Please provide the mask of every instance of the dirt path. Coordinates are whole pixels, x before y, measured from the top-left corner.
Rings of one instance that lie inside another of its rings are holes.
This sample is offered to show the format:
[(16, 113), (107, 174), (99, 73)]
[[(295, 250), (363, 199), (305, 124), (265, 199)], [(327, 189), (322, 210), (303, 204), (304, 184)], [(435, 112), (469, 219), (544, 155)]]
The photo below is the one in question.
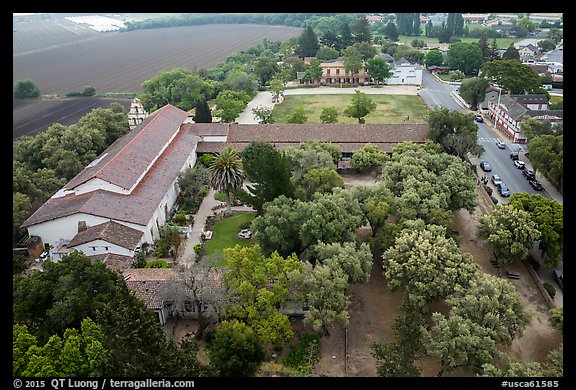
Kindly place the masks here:
[[(401, 291), (390, 292), (382, 275), (382, 259), (375, 259), (370, 279), (367, 284), (354, 285), (351, 289), (349, 310), (350, 320), (347, 332), (348, 358), (347, 363), (343, 357), (345, 330), (341, 328), (334, 329), (330, 337), (322, 337), (322, 357), (315, 367), (315, 375), (362, 377), (367, 376), (377, 376), (375, 359), (371, 354), (370, 344), (374, 342), (383, 343), (389, 342), (394, 335), (391, 327), (395, 318), (399, 315), (399, 308), (402, 298)], [(548, 308), (540, 292), (534, 285), (524, 265), (521, 263), (508, 266), (507, 271), (518, 273), (521, 279), (510, 281), (516, 286), (532, 315), (532, 322), (526, 329), (522, 337), (514, 341), (509, 351), (512, 356), (527, 362), (532, 361), (543, 362), (550, 350), (557, 348), (562, 341), (562, 335), (549, 325), (547, 312)], [(490, 210), (493, 204), (486, 202), (479, 191), (479, 204), (472, 214), (464, 210), (455, 211), (454, 229), (459, 232), (460, 246), (461, 250), (471, 254), (484, 272), (497, 276), (499, 272), (490, 262), (493, 258), (492, 249), (477, 236), (476, 228), (477, 218)], [(438, 363), (434, 358), (417, 362), (423, 376), (435, 376), (438, 371)], [(374, 185), (374, 177), (363, 177), (359, 175), (353, 175), (345, 180), (346, 189), (359, 184)], [(455, 372), (444, 376), (469, 376), (469, 373)]]

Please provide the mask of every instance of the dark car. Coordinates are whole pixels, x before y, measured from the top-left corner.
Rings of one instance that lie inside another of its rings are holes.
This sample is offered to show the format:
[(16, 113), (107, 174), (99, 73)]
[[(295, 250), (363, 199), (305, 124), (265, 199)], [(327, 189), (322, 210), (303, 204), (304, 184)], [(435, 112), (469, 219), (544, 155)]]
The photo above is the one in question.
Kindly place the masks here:
[(481, 123), (483, 123), (483, 117), (479, 115), (475, 115), (475, 121)]
[(517, 152), (514, 152), (510, 154), (510, 158), (514, 161), (518, 160), (519, 158), (519, 156)]
[(495, 197), (491, 195), (490, 196), (491, 201), (492, 199), (493, 204), (497, 205), (498, 203), (498, 199)]
[(511, 193), (508, 187), (502, 182), (500, 182), (497, 186), (499, 194), (504, 197), (508, 197), (512, 194)]
[(527, 180), (533, 180), (537, 179), (535, 177), (534, 171), (526, 168), (525, 166), (524, 169), (522, 172), (524, 176), (525, 176)]
[(481, 161), (479, 165), (480, 165), (481, 169), (486, 172), (490, 172), (492, 169), (490, 164), (486, 161)]
[(539, 191), (543, 190), (542, 184), (539, 181), (535, 179), (531, 180), (529, 180), (529, 184), (531, 185), (534, 190), (538, 190)]
[(553, 276), (556, 281), (562, 290), (563, 290), (563, 261), (561, 261), (559, 265), (553, 272)]

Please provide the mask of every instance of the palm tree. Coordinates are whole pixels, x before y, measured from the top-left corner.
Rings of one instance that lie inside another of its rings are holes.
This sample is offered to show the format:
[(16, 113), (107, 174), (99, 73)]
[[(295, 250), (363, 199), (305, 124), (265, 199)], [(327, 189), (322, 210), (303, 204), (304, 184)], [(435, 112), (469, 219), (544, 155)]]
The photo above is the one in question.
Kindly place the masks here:
[(210, 181), (211, 187), (217, 191), (222, 192), (226, 195), (227, 213), (231, 214), (231, 194), (237, 189), (241, 187), (245, 177), (242, 161), (238, 151), (231, 147), (227, 147), (216, 155), (212, 163), (209, 168), (211, 176)]

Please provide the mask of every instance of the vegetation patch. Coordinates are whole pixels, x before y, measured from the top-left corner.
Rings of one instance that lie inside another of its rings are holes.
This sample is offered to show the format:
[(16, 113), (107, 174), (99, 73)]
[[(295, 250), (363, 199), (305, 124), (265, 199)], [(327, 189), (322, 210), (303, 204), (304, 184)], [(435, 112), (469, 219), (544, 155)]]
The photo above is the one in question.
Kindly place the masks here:
[[(247, 246), (251, 246), (256, 243), (253, 239), (241, 239), (237, 237), (237, 233), (241, 230), (241, 226), (245, 226), (251, 222), (256, 217), (256, 213), (246, 212), (238, 212), (230, 216), (219, 220), (213, 225), (211, 229), (214, 232), (213, 239), (205, 241), (205, 248), (204, 255), (207, 256), (211, 255), (217, 252), (221, 252), (226, 248), (236, 245)], [(218, 266), (223, 264), (213, 264)]]
[[(275, 123), (288, 123), (288, 118), (294, 111), (297, 107), (303, 107), (305, 115), (308, 117), (307, 123), (317, 124), (321, 123), (320, 116), (324, 107), (338, 107), (338, 123), (345, 124), (357, 124), (358, 122), (356, 118), (345, 116), (344, 110), (351, 102), (354, 95), (350, 94), (343, 94), (341, 95), (290, 95), (285, 97), (284, 101), (280, 104), (275, 106), (272, 115)], [(366, 124), (399, 123), (404, 123), (405, 118), (409, 115), (409, 123), (426, 123), (425, 116), (429, 110), (421, 97), (413, 95), (371, 95), (369, 97), (376, 105), (376, 109), (365, 117)]]
[(314, 333), (312, 334), (305, 334), (302, 338), (299, 347), (292, 347), (283, 363), (286, 366), (302, 373), (307, 374), (311, 372), (313, 367), (321, 358), (320, 343), (320, 336)]

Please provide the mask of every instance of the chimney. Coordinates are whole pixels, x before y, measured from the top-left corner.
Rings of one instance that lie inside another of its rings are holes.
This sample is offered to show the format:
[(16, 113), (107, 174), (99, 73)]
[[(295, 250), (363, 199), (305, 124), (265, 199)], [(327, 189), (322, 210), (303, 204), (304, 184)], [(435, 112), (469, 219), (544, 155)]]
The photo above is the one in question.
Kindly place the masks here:
[(87, 226), (86, 221), (78, 221), (78, 233), (85, 231), (87, 228)]

